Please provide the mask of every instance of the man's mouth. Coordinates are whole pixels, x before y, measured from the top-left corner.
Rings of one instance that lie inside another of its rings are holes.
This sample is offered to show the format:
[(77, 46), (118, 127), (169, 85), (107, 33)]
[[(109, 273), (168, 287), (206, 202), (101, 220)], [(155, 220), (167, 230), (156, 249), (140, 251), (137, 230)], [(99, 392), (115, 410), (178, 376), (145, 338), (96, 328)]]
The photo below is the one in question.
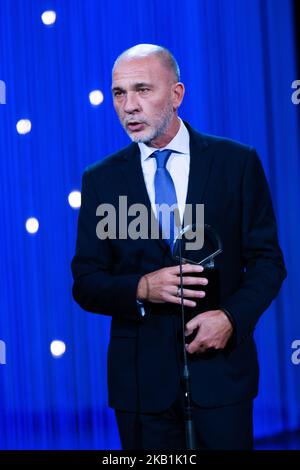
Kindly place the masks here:
[(128, 122), (126, 126), (128, 130), (132, 132), (136, 132), (140, 131), (144, 129), (144, 123), (138, 122)]

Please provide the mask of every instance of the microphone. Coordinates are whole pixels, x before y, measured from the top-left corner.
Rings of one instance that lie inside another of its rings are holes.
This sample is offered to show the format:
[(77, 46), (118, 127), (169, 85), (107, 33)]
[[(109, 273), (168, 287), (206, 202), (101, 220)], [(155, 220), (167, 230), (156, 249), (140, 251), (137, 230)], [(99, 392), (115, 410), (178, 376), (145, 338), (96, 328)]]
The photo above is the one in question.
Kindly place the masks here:
[[(185, 315), (183, 299), (183, 281), (182, 266), (183, 262), (182, 257), (182, 239), (179, 239), (179, 255), (180, 277), (181, 308), (182, 337), (183, 347), (183, 376), (184, 398), (185, 431), (186, 437), (186, 442), (187, 450), (196, 450), (196, 439), (194, 425), (192, 417), (191, 392), (191, 380), (187, 357), (187, 354), (185, 346)], [(178, 208), (174, 208), (174, 220), (176, 228), (178, 233), (180, 233), (181, 225), (180, 216)]]

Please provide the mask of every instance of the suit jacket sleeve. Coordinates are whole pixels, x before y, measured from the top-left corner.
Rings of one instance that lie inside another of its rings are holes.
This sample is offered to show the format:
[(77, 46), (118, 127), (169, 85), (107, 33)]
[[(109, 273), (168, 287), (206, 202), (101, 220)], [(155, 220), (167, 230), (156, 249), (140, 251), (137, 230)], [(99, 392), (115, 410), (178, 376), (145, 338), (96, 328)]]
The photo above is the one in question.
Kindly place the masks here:
[(282, 253), (278, 243), (276, 222), (272, 205), (268, 184), (260, 161), (255, 150), (251, 150), (245, 166), (242, 189), (242, 227), (236, 227), (242, 231), (242, 253), (244, 268), (241, 285), (233, 294), (222, 303), (221, 307), (228, 311), (234, 321), (236, 338), (239, 343), (252, 333), (261, 314), (265, 311), (277, 294), (286, 275)]
[(96, 209), (100, 202), (96, 195), (95, 187), (92, 175), (90, 171), (86, 170), (82, 179), (81, 205), (78, 222), (78, 227), (76, 248), (76, 252), (71, 264), (74, 282), (73, 287), (73, 297), (83, 309), (92, 312), (132, 319), (138, 319), (139, 313), (136, 301), (136, 293), (138, 283), (142, 275), (140, 274), (129, 274), (119, 275), (114, 273), (114, 259), (108, 239), (101, 240), (97, 237), (96, 230), (97, 223), (99, 220), (96, 216)]

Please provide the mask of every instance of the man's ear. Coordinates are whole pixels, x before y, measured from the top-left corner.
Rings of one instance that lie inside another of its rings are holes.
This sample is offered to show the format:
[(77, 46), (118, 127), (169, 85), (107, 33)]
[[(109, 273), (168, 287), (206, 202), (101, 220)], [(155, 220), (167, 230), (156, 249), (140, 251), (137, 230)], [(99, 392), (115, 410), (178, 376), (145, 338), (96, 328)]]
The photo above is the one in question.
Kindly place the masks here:
[(178, 109), (181, 104), (182, 101), (185, 93), (185, 88), (183, 84), (184, 83), (178, 82), (173, 85), (172, 86), (172, 97), (173, 107), (176, 111)]

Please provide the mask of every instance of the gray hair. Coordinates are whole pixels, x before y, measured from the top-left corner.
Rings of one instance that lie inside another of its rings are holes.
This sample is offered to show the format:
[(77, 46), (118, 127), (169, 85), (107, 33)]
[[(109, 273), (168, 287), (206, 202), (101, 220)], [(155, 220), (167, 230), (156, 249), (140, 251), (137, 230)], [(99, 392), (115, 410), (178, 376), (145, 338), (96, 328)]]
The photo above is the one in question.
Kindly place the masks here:
[(162, 64), (168, 69), (172, 71), (174, 78), (176, 82), (180, 81), (180, 70), (177, 62), (175, 58), (171, 52), (166, 48), (161, 46), (150, 44), (139, 44), (126, 50), (121, 54), (117, 58), (115, 62), (113, 67), (113, 71), (120, 60), (125, 59), (131, 59), (142, 57), (146, 57), (150, 55), (156, 55), (160, 59)]

